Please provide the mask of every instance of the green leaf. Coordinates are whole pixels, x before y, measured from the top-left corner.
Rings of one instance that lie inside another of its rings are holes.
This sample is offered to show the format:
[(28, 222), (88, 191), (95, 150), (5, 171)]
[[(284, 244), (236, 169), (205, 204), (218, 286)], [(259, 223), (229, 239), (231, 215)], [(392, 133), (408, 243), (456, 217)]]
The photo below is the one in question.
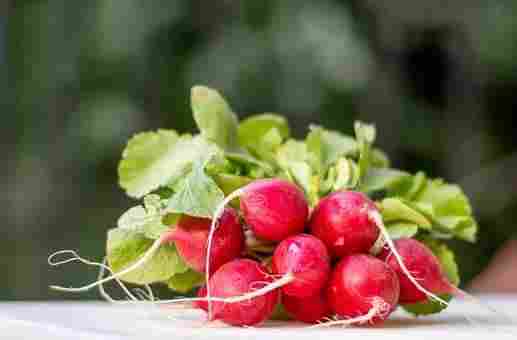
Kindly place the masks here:
[(410, 238), (415, 236), (418, 232), (418, 225), (410, 222), (392, 222), (385, 225), (392, 239), (406, 238)]
[(240, 188), (252, 182), (254, 180), (248, 177), (229, 174), (222, 173), (212, 176), (218, 187), (222, 190), (225, 195), (227, 195)]
[(295, 182), (297, 184), (304, 190), (307, 196), (311, 196), (313, 192), (312, 187), (312, 171), (308, 163), (304, 162), (298, 162), (294, 161), (289, 163), (288, 170)]
[(433, 231), (446, 235), (453, 236), (469, 242), (475, 242), (478, 228), (476, 221), (472, 216), (472, 210), (469, 201), (459, 186), (446, 183), (440, 179), (429, 181), (426, 184), (415, 196), (414, 205), (431, 219), (433, 226)]
[(237, 131), (238, 119), (224, 98), (216, 90), (202, 86), (194, 86), (191, 90), (191, 105), (194, 118), (202, 136), (208, 140), (213, 142), (225, 150), (238, 150), (238, 142)]
[(428, 229), (431, 228), (431, 224), (429, 220), (423, 215), (400, 199), (394, 198), (385, 198), (381, 203), (381, 211), (383, 218), (383, 220), (387, 223), (394, 221), (409, 222), (415, 224), (420, 227)]
[(281, 169), (282, 169), (288, 174), (288, 178), (300, 186), (311, 201), (317, 199), (318, 185), (314, 185), (313, 180), (313, 170), (309, 163), (309, 155), (307, 149), (307, 145), (303, 142), (291, 139), (286, 142), (277, 150), (276, 157), (277, 162)]
[[(426, 176), (423, 172), (419, 172), (413, 176), (411, 180), (411, 184), (408, 188), (404, 194), (404, 197), (409, 200), (411, 200), (415, 198), (426, 186), (428, 181)], [(421, 202), (421, 203), (425, 204), (425, 202)]]
[[(135, 262), (150, 248), (154, 241), (149, 239), (142, 233), (127, 229), (116, 228), (109, 231), (107, 241), (107, 257), (108, 263), (114, 272), (120, 271), (126, 268)], [(154, 256), (143, 266), (121, 277), (122, 280), (136, 284), (148, 284), (167, 280), (174, 275), (178, 273), (183, 273), (189, 269), (177, 253), (173, 244), (163, 244)]]
[[(442, 267), (444, 273), (452, 284), (456, 286), (460, 284), (460, 279), (458, 267), (453, 252), (443, 243), (427, 237), (421, 240), (423, 242), (427, 245), (438, 259)], [(431, 299), (420, 303), (408, 305), (404, 305), (403, 308), (410, 313), (416, 315), (427, 315), (440, 312), (446, 307)], [(439, 296), (447, 301), (451, 301), (452, 296), (445, 294)]]
[(476, 221), (472, 217), (468, 216), (445, 216), (443, 217), (437, 217), (436, 220), (438, 224), (442, 229), (446, 229), (460, 239), (470, 242), (475, 242), (478, 227)]
[(194, 288), (203, 284), (205, 278), (204, 274), (199, 273), (191, 269), (183, 273), (178, 273), (173, 276), (166, 282), (169, 288), (175, 291), (182, 293), (186, 293), (194, 289)]
[(277, 161), (281, 168), (288, 169), (291, 162), (309, 162), (309, 155), (307, 146), (304, 142), (292, 139), (290, 139), (277, 150), (276, 157)]
[(420, 193), (417, 198), (417, 201), (432, 204), (436, 213), (437, 214), (443, 216), (447, 215), (466, 216), (471, 215), (472, 211), (469, 202), (467, 198), (458, 185), (450, 184), (445, 183), (442, 179), (436, 179), (429, 182), (427, 186)]
[(383, 190), (392, 191), (396, 188), (400, 186), (403, 182), (407, 181), (412, 177), (409, 173), (395, 169), (385, 168), (371, 168), (361, 182), (360, 186), (360, 190), (367, 193), (371, 193)]
[(211, 218), (217, 207), (224, 198), (224, 194), (214, 181), (214, 180), (205, 174), (204, 169), (204, 163), (200, 162), (196, 162), (193, 167), (190, 173), (175, 187), (176, 191), (172, 197), (168, 201), (167, 211), (174, 213), (200, 217)]
[(356, 155), (359, 150), (356, 141), (351, 137), (335, 131), (327, 130), (321, 127), (314, 125), (310, 127), (311, 130), (307, 136), (306, 139), (307, 150), (310, 155), (311, 166), (320, 174), (325, 174), (328, 168), (333, 164), (341, 157)]
[(117, 225), (121, 229), (131, 230), (142, 233), (148, 238), (157, 239), (165, 232), (169, 230), (169, 225), (164, 224), (162, 220), (165, 213), (166, 201), (161, 199), (158, 195), (151, 194), (144, 197), (144, 204), (133, 207), (126, 211), (118, 220)]
[(283, 141), (289, 137), (290, 133), (287, 121), (284, 117), (270, 113), (265, 113), (249, 117), (240, 123), (238, 129), (238, 136), (240, 145), (258, 157), (269, 161), (274, 158), (274, 151), (280, 146)]
[(340, 158), (337, 162), (333, 169), (335, 169), (335, 179), (332, 185), (332, 189), (335, 191), (343, 189), (347, 189), (356, 187), (359, 179), (359, 173), (357, 164), (353, 161), (349, 159), (344, 158)]
[[(438, 313), (444, 310), (447, 307), (440, 303), (433, 300), (433, 301), (428, 300), (420, 303), (402, 305), (403, 309), (407, 312), (415, 316), (422, 316), (434, 314)], [(453, 298), (449, 295), (443, 294), (438, 297), (448, 302)]]
[(357, 120), (354, 124), (354, 129), (356, 137), (357, 142), (359, 146), (359, 178), (361, 179), (366, 175), (368, 170), (370, 166), (371, 158), (371, 145), (374, 143), (376, 135), (376, 131), (374, 126), (369, 124), (364, 123)]
[(250, 155), (242, 153), (233, 153), (227, 152), (225, 155), (228, 160), (233, 164), (243, 170), (241, 174), (249, 177), (258, 178), (269, 177), (274, 175), (274, 171), (272, 167), (267, 163), (259, 160)]
[(120, 186), (125, 190), (129, 196), (139, 198), (159, 188), (176, 181), (188, 171), (194, 161), (205, 158), (209, 155), (213, 155), (219, 152), (216, 146), (208, 142), (199, 136), (195, 137), (185, 136), (179, 137), (173, 130), (159, 130), (155, 132), (146, 132), (138, 134), (131, 138), (123, 154), (118, 170)]

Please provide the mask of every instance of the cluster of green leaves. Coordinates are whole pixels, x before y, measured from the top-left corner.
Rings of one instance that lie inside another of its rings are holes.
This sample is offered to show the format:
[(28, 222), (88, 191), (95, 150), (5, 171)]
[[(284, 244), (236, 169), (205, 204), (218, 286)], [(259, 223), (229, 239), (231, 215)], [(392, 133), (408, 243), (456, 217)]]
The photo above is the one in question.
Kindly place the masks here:
[(383, 216), (383, 219), (393, 238), (412, 237), (420, 233), (427, 234), (437, 239), (445, 239), (456, 238), (470, 242), (475, 242), (478, 226), (473, 216), (469, 201), (459, 186), (447, 183), (440, 179), (428, 179), (425, 174), (420, 172), (414, 175), (395, 169), (384, 168), (380, 169), (372, 169), (365, 177), (359, 189), (371, 195), (384, 197), (378, 202)]
[[(377, 132), (372, 125), (356, 122), (354, 127), (355, 137), (312, 125), (305, 139), (292, 139), (286, 118), (273, 113), (253, 115), (240, 122), (227, 102), (216, 90), (196, 85), (191, 92), (191, 105), (194, 119), (199, 129), (199, 135), (180, 134), (172, 130), (161, 130), (137, 134), (128, 143), (119, 166), (119, 183), (130, 197), (143, 200), (143, 204), (130, 209), (118, 220), (118, 227), (109, 231), (107, 250), (109, 263), (115, 271), (125, 268), (142, 256), (152, 243), (171, 228), (181, 214), (210, 218), (224, 196), (258, 178), (278, 177), (292, 181), (303, 189), (311, 205), (315, 205), (319, 199), (331, 192), (343, 189), (361, 190), (376, 199), (392, 238), (419, 237), (430, 245), (454, 283), (459, 282), (454, 256), (440, 239), (455, 238), (473, 242), (476, 236), (477, 228), (468, 200), (459, 187), (440, 180), (427, 178), (423, 173), (412, 174), (392, 168), (386, 154), (373, 146)], [(163, 282), (172, 289), (184, 292), (202, 282), (202, 275), (188, 268), (177, 254), (172, 244), (164, 244), (152, 261), (142, 269), (124, 276), (124, 280), (138, 284)], [(416, 315), (440, 310), (438, 305), (430, 303), (419, 306), (406, 306)]]

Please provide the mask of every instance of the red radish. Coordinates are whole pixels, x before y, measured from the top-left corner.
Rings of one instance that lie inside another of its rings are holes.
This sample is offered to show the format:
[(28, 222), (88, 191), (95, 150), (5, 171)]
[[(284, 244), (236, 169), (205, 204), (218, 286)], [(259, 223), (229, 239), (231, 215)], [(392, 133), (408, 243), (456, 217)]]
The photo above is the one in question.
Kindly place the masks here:
[(293, 277), (291, 282), (282, 287), (283, 294), (294, 296), (300, 298), (309, 297), (318, 293), (324, 286), (327, 283), (330, 272), (330, 258), (327, 250), (323, 242), (311, 235), (307, 234), (299, 234), (288, 238), (282, 241), (275, 249), (272, 260), (272, 269), (274, 273), (285, 276), (289, 275)]
[[(191, 268), (199, 272), (205, 272), (207, 248), (207, 241), (210, 229), (211, 221), (210, 219), (201, 218), (184, 215), (170, 234), (169, 240), (173, 240), (180, 255)], [(244, 233), (235, 210), (229, 207), (224, 209), (219, 221), (219, 226), (214, 235), (210, 258), (210, 275), (214, 272), (222, 265), (238, 257), (242, 254), (244, 247)]]
[[(425, 289), (435, 294), (453, 294), (456, 289), (447, 279), (443, 272), (439, 261), (434, 255), (430, 249), (422, 243), (414, 239), (408, 238), (394, 240), (395, 247), (408, 270), (418, 281)], [(397, 260), (393, 255), (390, 249), (384, 248), (379, 257), (383, 260), (397, 273), (400, 283), (400, 302), (404, 304), (410, 304), (420, 302), (427, 300), (427, 295), (416, 287), (408, 278), (402, 270)]]
[(219, 298), (229, 298), (228, 302), (218, 301), (211, 301), (213, 312), (209, 320), (217, 319), (232, 325), (249, 326), (258, 324), (268, 319), (271, 315), (275, 306), (278, 303), (279, 295), (277, 290), (270, 291), (264, 294), (237, 302), (231, 301), (231, 297), (241, 297), (260, 288), (273, 281), (268, 273), (266, 268), (253, 260), (245, 259), (238, 259), (225, 264), (214, 273), (208, 283), (213, 295)]
[(303, 193), (298, 187), (288, 181), (276, 179), (256, 180), (243, 188), (243, 192), (240, 198), (240, 207), (245, 221), (255, 234), (259, 238), (270, 241), (281, 241), (289, 236), (303, 232), (308, 215), (308, 205)]
[(315, 208), (312, 214), (310, 222), (310, 227), (313, 234), (324, 242), (333, 256), (340, 257), (356, 253), (368, 253), (375, 243), (379, 236), (379, 229), (374, 221), (370, 218), (370, 212), (377, 210), (376, 206), (367, 196), (362, 193), (353, 191), (337, 191), (327, 196), (320, 201)]
[(370, 255), (358, 254), (345, 257), (337, 264), (332, 274), (327, 291), (327, 297), (331, 310), (340, 317), (346, 319), (327, 323), (334, 324), (379, 323), (386, 319), (397, 306), (400, 288), (397, 275), (386, 263)]
[(304, 298), (298, 298), (283, 294), (282, 297), (282, 304), (284, 305), (285, 309), (294, 319), (307, 323), (315, 323), (329, 316), (330, 312), (329, 306), (324, 295), (324, 294), (319, 293), (312, 296)]

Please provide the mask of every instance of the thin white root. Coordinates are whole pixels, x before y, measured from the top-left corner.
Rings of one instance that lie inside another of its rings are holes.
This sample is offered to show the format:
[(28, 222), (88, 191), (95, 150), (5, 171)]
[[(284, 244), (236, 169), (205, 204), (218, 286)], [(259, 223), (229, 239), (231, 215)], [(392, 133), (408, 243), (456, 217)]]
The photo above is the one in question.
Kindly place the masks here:
[[(239, 302), (251, 299), (260, 296), (264, 295), (293, 281), (295, 277), (289, 273), (285, 275), (280, 279), (275, 281), (261, 288), (240, 296), (229, 297), (224, 299), (226, 303), (232, 303)], [(207, 299), (210, 301), (210, 298)]]
[(278, 280), (267, 284), (261, 288), (252, 291), (242, 295), (227, 297), (217, 297), (211, 296), (210, 298), (206, 297), (183, 298), (179, 298), (167, 300), (160, 300), (154, 302), (157, 304), (184, 303), (189, 302), (198, 302), (202, 301), (211, 302), (219, 302), (231, 304), (249, 300), (257, 297), (262, 296), (291, 282), (294, 280), (294, 276), (292, 274), (288, 273)]
[(380, 230), (393, 255), (394, 255), (402, 271), (406, 276), (415, 286), (419, 291), (423, 293), (427, 296), (437, 301), (446, 307), (450, 304), (435, 294), (424, 288), (410, 272), (407, 268), (403, 261), (386, 229), (383, 222), (382, 217), (377, 210), (370, 210), (368, 213), (370, 218), (371, 218)]
[[(49, 265), (54, 266), (60, 266), (58, 265), (74, 262), (79, 262), (85, 264), (89, 266), (95, 266), (100, 268), (98, 279), (101, 279), (104, 275), (105, 271), (112, 273), (111, 268), (105, 264), (106, 260), (104, 259), (102, 263), (92, 261), (85, 259), (78, 255), (77, 251), (71, 250), (62, 250), (56, 252), (49, 256), (48, 261)], [(118, 279), (115, 279), (118, 284), (130, 300), (136, 301), (138, 300), (129, 290), (124, 284), (123, 282)], [(112, 299), (105, 291), (101, 283), (99, 286), (99, 290), (102, 297), (111, 302), (117, 302), (117, 300)], [(65, 255), (70, 255), (69, 259), (68, 257), (60, 261), (52, 261), (56, 256)]]
[(234, 199), (242, 195), (245, 191), (245, 186), (232, 192), (218, 205), (212, 218), (210, 229), (207, 242), (207, 252), (205, 266), (206, 295), (208, 303), (207, 314), (208, 312), (208, 319), (211, 319), (212, 304), (210, 284), (209, 285), (210, 273), (210, 254), (212, 243), (213, 237), (218, 225), (218, 221), (224, 210), (225, 206), (231, 202)]
[(372, 321), (375, 316), (381, 316), (385, 313), (388, 313), (391, 307), (383, 301), (379, 299), (374, 299), (374, 302), (372, 303), (372, 307), (367, 314), (352, 318), (346, 319), (333, 320), (321, 322), (315, 325), (306, 328), (319, 328), (335, 326), (345, 326), (358, 325), (365, 324)]
[[(127, 300), (115, 300), (105, 291), (103, 283), (98, 286), (100, 295), (107, 301), (111, 303), (115, 303), (128, 302)], [(130, 291), (125, 285), (122, 281), (117, 278), (116, 281), (127, 296), (131, 301), (139, 301)], [(104, 257), (102, 264), (98, 267), (100, 267), (98, 278), (100, 281), (104, 276), (105, 272), (107, 271), (111, 274), (113, 273), (111, 269), (106, 264), (107, 260)], [(91, 262), (89, 261), (82, 261), (82, 258), (78, 257), (82, 263)]]
[[(81, 287), (73, 288), (69, 288), (61, 286), (51, 285), (50, 288), (55, 290), (69, 292), (82, 292), (87, 291), (97, 286), (118, 278), (131, 272), (139, 268), (152, 258), (159, 249), (162, 244), (168, 235), (164, 234), (152, 244), (152, 245), (140, 259), (130, 266), (110, 276)], [(59, 251), (50, 255), (48, 259), (48, 263), (52, 266), (56, 266), (77, 260), (74, 258), (66, 259), (61, 261), (55, 262), (52, 260), (58, 255), (60, 255), (67, 251)]]

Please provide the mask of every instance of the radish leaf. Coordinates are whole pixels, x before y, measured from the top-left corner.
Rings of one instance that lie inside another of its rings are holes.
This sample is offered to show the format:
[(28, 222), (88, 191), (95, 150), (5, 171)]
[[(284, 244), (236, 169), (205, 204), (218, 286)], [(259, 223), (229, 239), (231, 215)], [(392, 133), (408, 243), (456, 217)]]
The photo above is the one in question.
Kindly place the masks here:
[(196, 287), (202, 285), (205, 277), (204, 274), (199, 273), (191, 269), (190, 268), (187, 272), (181, 273), (176, 274), (166, 281), (166, 283), (170, 289), (174, 290), (181, 293), (186, 293), (190, 291)]
[(127, 191), (128, 196), (139, 198), (153, 191), (176, 181), (184, 175), (194, 161), (219, 152), (216, 146), (208, 142), (200, 136), (193, 137), (185, 136), (179, 137), (173, 130), (159, 130), (155, 132), (146, 132), (135, 135), (128, 143), (118, 169), (120, 186)]
[(252, 116), (246, 119), (239, 124), (238, 131), (239, 142), (241, 146), (257, 157), (270, 162), (274, 161), (274, 152), (281, 144), (284, 140), (288, 138), (290, 133), (287, 121), (284, 117), (275, 114), (267, 113)]
[[(153, 244), (153, 240), (149, 239), (142, 233), (132, 230), (118, 228), (109, 230), (107, 241), (107, 256), (108, 264), (114, 272), (120, 271), (137, 261)], [(142, 267), (122, 276), (121, 279), (128, 282), (136, 284), (146, 284), (168, 280), (169, 278), (178, 273), (183, 273), (189, 269), (177, 253), (174, 245), (168, 243), (162, 245), (156, 254)]]
[(203, 162), (199, 161), (194, 164), (190, 173), (175, 186), (175, 192), (168, 202), (167, 211), (172, 213), (183, 214), (200, 217), (211, 218), (217, 207), (224, 198), (224, 194), (214, 181), (214, 180), (205, 174)]
[(167, 204), (167, 200), (163, 200), (157, 195), (151, 194), (144, 197), (144, 204), (133, 207), (128, 210), (121, 216), (117, 222), (118, 228), (122, 229), (131, 230), (143, 233), (148, 238), (157, 239), (165, 232), (169, 230), (169, 224), (164, 224), (163, 219), (165, 215), (165, 208)]
[(219, 92), (210, 88), (202, 86), (194, 86), (191, 90), (191, 105), (194, 119), (203, 137), (216, 144), (220, 147), (226, 150), (239, 150), (237, 132), (238, 118), (233, 112), (229, 105)]

